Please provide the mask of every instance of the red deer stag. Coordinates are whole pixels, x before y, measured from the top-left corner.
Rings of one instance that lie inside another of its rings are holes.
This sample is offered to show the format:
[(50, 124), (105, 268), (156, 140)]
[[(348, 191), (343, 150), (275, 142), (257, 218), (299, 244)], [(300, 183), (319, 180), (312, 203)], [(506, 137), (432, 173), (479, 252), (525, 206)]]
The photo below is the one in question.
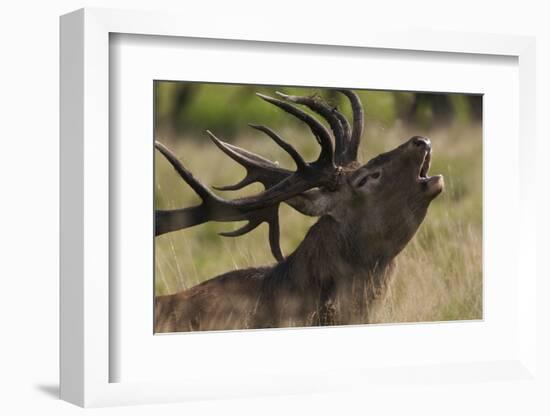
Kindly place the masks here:
[[(156, 211), (156, 236), (211, 221), (249, 221), (242, 228), (221, 235), (235, 237), (248, 233), (265, 221), (268, 225), (271, 250), (278, 264), (232, 271), (175, 294), (155, 297), (155, 332), (327, 325), (369, 323), (369, 309), (385, 292), (393, 267), (395, 258), (411, 239), (425, 217), (429, 204), (444, 188), (442, 175), (427, 177), (431, 156), (431, 142), (426, 138), (415, 136), (391, 151), (381, 154), (362, 166), (356, 160), (363, 129), (363, 110), (359, 97), (350, 90), (338, 90), (350, 100), (353, 116), (351, 125), (343, 114), (316, 96), (303, 97), (280, 94), (282, 100), (259, 94), (260, 98), (276, 106), (307, 124), (322, 149), (314, 162), (306, 162), (295, 148), (268, 127), (257, 125), (250, 126), (267, 135), (291, 156), (296, 165), (296, 171), (289, 171), (266, 159), (236, 146), (222, 141), (208, 131), (209, 137), (218, 148), (245, 168), (247, 173), (241, 182), (218, 190), (238, 190), (254, 182), (262, 183), (266, 189), (257, 195), (231, 200), (223, 199), (212, 192), (189, 172), (169, 149), (157, 141), (156, 146), (181, 177), (203, 200), (198, 206), (167, 211)], [(280, 250), (278, 208), (281, 203), (286, 203), (304, 215), (320, 217), (294, 252), (286, 258)], [(304, 105), (327, 121), (330, 129), (309, 113), (296, 106)]]

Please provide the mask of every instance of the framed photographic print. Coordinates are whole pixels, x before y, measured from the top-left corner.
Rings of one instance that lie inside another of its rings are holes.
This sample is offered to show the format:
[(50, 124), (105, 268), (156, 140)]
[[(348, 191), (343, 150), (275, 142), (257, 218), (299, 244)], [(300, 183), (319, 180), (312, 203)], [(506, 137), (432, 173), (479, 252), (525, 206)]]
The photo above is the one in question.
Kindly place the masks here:
[[(234, 34), (227, 25), (205, 30), (197, 21), (184, 26), (171, 14), (84, 9), (62, 17), (61, 24), (61, 203), (62, 207), (61, 314), (61, 396), (83, 407), (296, 393), (373, 390), (424, 383), (528, 380), (534, 372), (535, 306), (531, 301), (535, 285), (533, 219), (526, 215), (533, 201), (523, 197), (533, 185), (526, 170), (535, 159), (529, 144), (534, 139), (530, 118), (534, 104), (534, 50), (531, 38), (486, 35), (361, 32), (345, 32), (328, 40), (321, 29), (305, 34), (268, 25), (251, 27), (246, 36)], [(505, 218), (518, 218), (504, 237), (500, 231)]]
[[(482, 95), (472, 94), (451, 94), (261, 86), (155, 81), (155, 139), (159, 157), (155, 171), (155, 226), (155, 332), (171, 332), (482, 319)], [(204, 183), (226, 183), (216, 190), (233, 193), (228, 200), (213, 192)], [(242, 128), (241, 119), (254, 119), (253, 133)], [(292, 145), (266, 124), (276, 127), (294, 140)], [(241, 225), (220, 227), (208, 224), (215, 221)], [(279, 116), (281, 111), (299, 120), (298, 124)], [(256, 182), (264, 188), (251, 195), (249, 189)], [(453, 178), (442, 197), (445, 176)], [(182, 192), (181, 181), (191, 186), (191, 192)], [(193, 233), (177, 231), (203, 225)], [(262, 134), (275, 141), (273, 146), (261, 139)], [(189, 169), (179, 160), (178, 153), (189, 162)], [(243, 237), (227, 243), (223, 237)], [(444, 174), (430, 175), (430, 169)], [(369, 110), (366, 118), (363, 101)]]

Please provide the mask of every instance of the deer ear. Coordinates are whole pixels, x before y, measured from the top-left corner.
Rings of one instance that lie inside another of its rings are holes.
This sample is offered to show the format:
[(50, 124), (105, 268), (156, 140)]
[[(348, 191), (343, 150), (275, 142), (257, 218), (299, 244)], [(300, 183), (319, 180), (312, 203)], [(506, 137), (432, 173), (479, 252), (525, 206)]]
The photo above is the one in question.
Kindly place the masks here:
[(312, 189), (301, 194), (285, 202), (303, 215), (319, 217), (326, 214), (331, 211), (335, 204), (334, 192), (318, 189)]

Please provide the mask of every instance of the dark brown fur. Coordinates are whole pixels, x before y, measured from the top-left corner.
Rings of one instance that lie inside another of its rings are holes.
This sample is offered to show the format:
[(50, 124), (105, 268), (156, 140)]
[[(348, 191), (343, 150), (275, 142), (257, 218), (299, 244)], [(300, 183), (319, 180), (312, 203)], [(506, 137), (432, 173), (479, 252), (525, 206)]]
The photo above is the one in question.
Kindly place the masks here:
[[(223, 274), (177, 294), (157, 297), (155, 306), (156, 332), (175, 332), (184, 331), (297, 326), (329, 325), (366, 322), (368, 316), (367, 305), (383, 294), (389, 279), (392, 261), (379, 261), (375, 264), (369, 264), (370, 259), (362, 259), (349, 250), (354, 244), (341, 234), (338, 223), (329, 217), (323, 217), (311, 228), (303, 242), (287, 260), (272, 267), (243, 269)], [(336, 257), (348, 258), (348, 262), (326, 261)]]
[[(431, 157), (431, 142), (426, 138), (415, 136), (393, 150), (380, 155), (362, 166), (357, 161), (357, 152), (363, 129), (363, 110), (359, 97), (353, 91), (339, 90), (349, 99), (353, 114), (352, 125), (335, 109), (315, 97), (299, 97), (280, 94), (286, 102), (259, 94), (261, 98), (298, 118), (309, 126), (321, 147), (319, 158), (314, 162), (307, 163), (291, 145), (265, 126), (251, 125), (255, 129), (267, 134), (292, 157), (297, 167), (295, 172), (282, 169), (276, 164), (235, 146), (223, 142), (208, 132), (214, 144), (246, 169), (247, 175), (240, 183), (219, 189), (224, 190), (240, 189), (252, 182), (261, 182), (267, 190), (257, 195), (228, 201), (215, 195), (189, 172), (166, 146), (157, 142), (157, 148), (201, 198), (202, 203), (194, 207), (156, 212), (156, 236), (212, 221), (247, 221), (247, 226), (226, 236), (244, 235), (265, 221), (269, 226), (269, 241), (273, 255), (280, 262), (273, 266), (233, 271), (214, 278), (182, 292), (155, 298), (155, 332), (166, 332), (369, 323), (371, 309), (384, 294), (389, 282), (395, 258), (412, 238), (425, 217), (429, 204), (444, 189), (442, 176), (427, 177)], [(320, 217), (294, 252), (285, 259), (279, 245), (278, 207), (283, 201), (304, 215)], [(321, 122), (288, 102), (304, 105), (323, 117), (331, 127), (332, 136)]]
[[(345, 184), (335, 191), (325, 191), (328, 207), (326, 212), (309, 231), (303, 241), (294, 252), (283, 261), (271, 267), (244, 269), (223, 274), (178, 294), (156, 297), (156, 332), (327, 325), (369, 323), (369, 311), (384, 294), (390, 278), (395, 258), (414, 235), (424, 218), (430, 203), (443, 189), (442, 177), (419, 178), (419, 174), (431, 157), (429, 142), (420, 149), (413, 138), (392, 151), (379, 156), (364, 166), (346, 173)], [(363, 181), (365, 177), (369, 178), (379, 172), (377, 180)]]

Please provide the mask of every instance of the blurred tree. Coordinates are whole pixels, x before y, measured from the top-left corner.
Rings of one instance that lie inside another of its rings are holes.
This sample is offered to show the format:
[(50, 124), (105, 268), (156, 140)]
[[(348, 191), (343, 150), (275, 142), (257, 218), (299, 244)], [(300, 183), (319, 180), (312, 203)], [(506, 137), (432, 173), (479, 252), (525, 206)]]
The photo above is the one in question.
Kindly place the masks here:
[[(175, 136), (185, 133), (201, 135), (206, 128), (223, 133), (224, 136), (230, 136), (245, 128), (249, 122), (264, 123), (276, 127), (282, 123), (293, 123), (281, 112), (257, 99), (254, 93), (259, 92), (273, 94), (278, 89), (286, 93), (301, 95), (322, 94), (331, 104), (345, 112), (350, 112), (349, 105), (342, 95), (330, 89), (291, 87), (274, 87), (251, 85), (243, 85), (157, 81), (155, 85), (155, 126), (161, 133)], [(357, 90), (365, 105), (365, 117), (367, 122), (381, 123), (388, 128), (398, 120), (428, 128), (436, 124), (448, 124), (452, 122), (464, 123), (481, 120), (482, 112), (482, 101), (480, 95), (427, 93)]]
[(450, 94), (430, 93), (414, 93), (412, 105), (403, 114), (403, 119), (409, 123), (417, 123), (424, 127), (430, 127), (436, 124), (448, 124), (452, 122), (465, 123), (473, 121), (481, 121), (482, 113), (482, 100), (480, 95), (462, 94), (448, 93)]

